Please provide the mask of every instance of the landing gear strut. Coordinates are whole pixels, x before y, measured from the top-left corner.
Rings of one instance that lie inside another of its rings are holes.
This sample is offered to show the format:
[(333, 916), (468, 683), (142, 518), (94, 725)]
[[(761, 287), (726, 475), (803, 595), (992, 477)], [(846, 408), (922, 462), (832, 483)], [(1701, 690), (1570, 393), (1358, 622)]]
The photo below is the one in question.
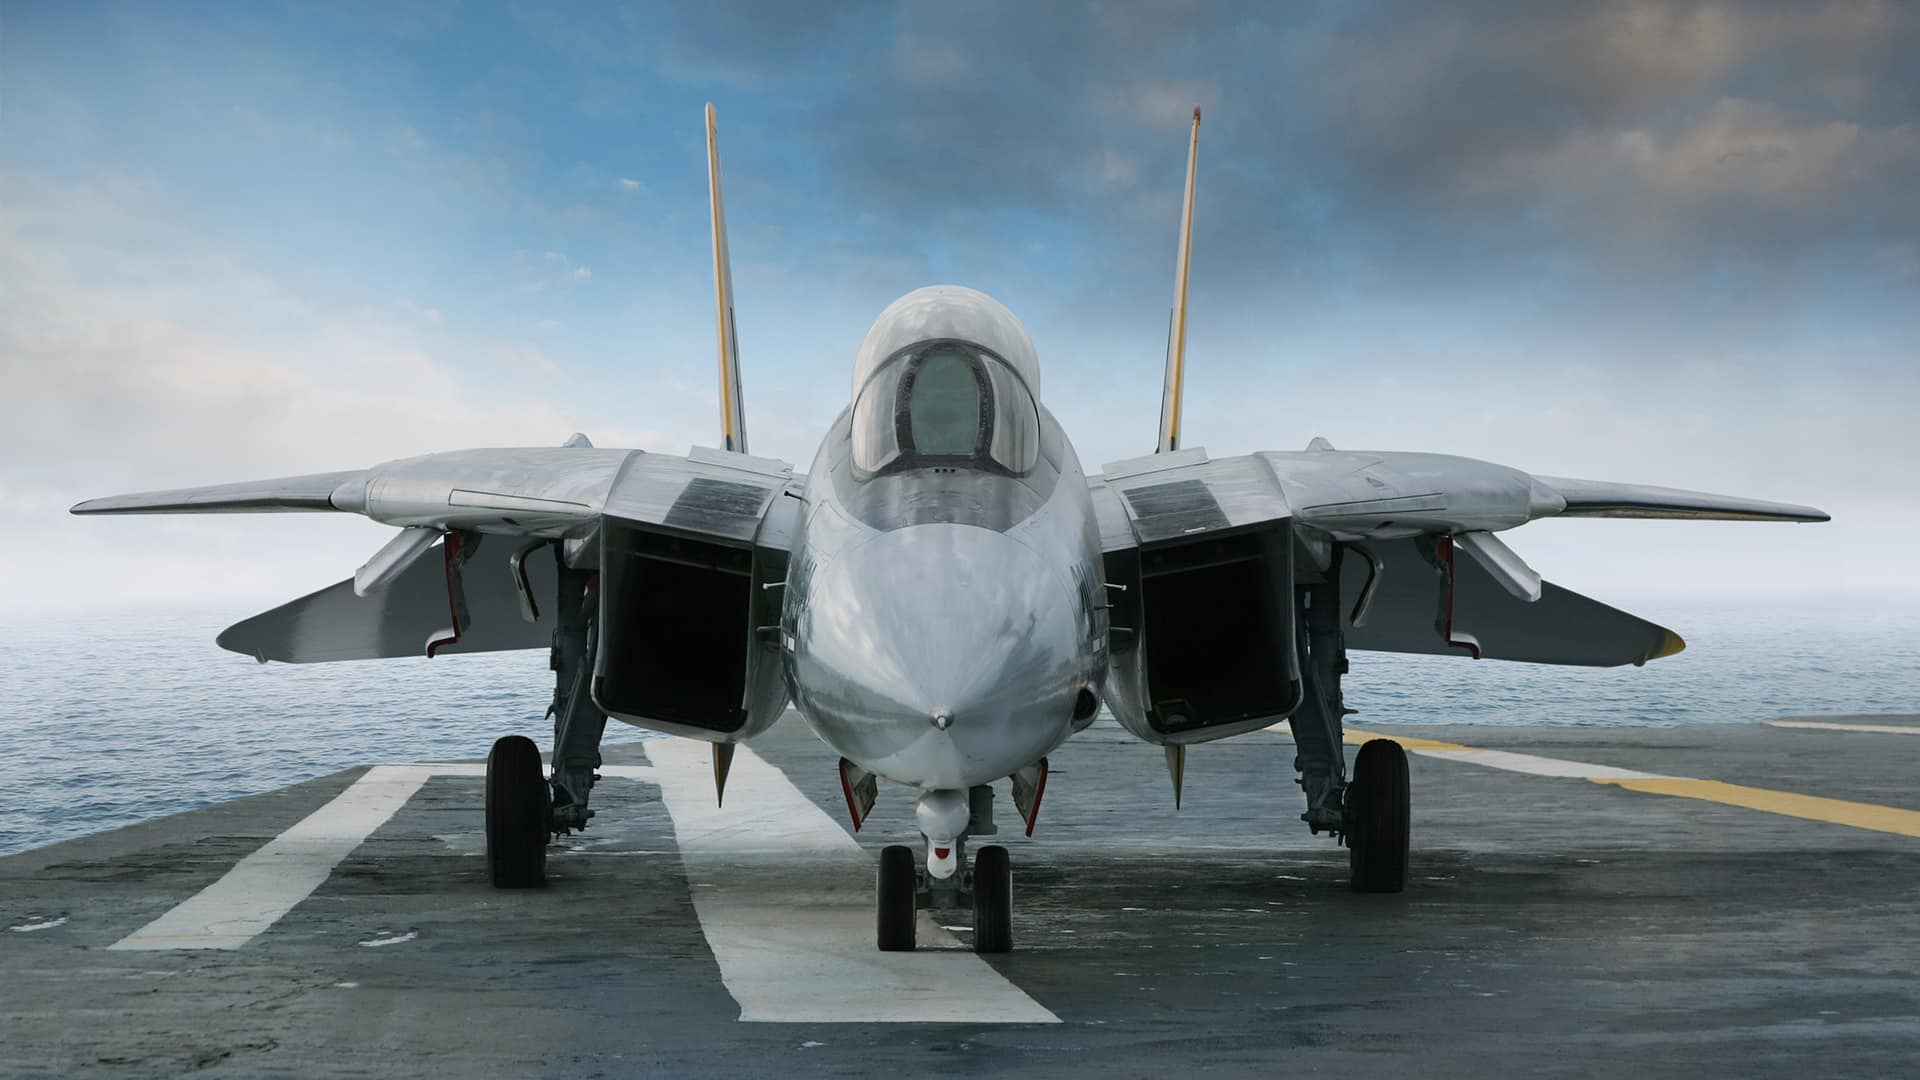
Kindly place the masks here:
[(917, 910), (972, 907), (974, 915), (974, 951), (985, 955), (1011, 951), (1011, 868), (1008, 850), (996, 844), (981, 848), (968, 865), (966, 842), (969, 836), (996, 834), (992, 818), (993, 790), (985, 784), (968, 789), (968, 826), (948, 845), (929, 849), (938, 861), (952, 860), (952, 873), (936, 878), (907, 845), (891, 845), (882, 850), (877, 873), (877, 946), (882, 951), (911, 951), (916, 945), (915, 923)]
[(1296, 635), (1304, 692), (1302, 703), (1288, 718), (1296, 749), (1294, 765), (1307, 800), (1307, 811), (1301, 816), (1313, 832), (1341, 833), (1344, 825), (1343, 792), (1346, 787), (1343, 722), (1346, 714), (1340, 680), (1348, 669), (1343, 637), (1339, 593), (1340, 560), (1337, 548), (1325, 582), (1298, 588), (1300, 612)]
[(583, 831), (593, 814), (587, 803), (601, 764), (600, 746), (608, 716), (594, 703), (590, 687), (597, 641), (597, 572), (570, 568), (566, 563), (563, 545), (555, 544), (558, 601), (550, 667), (555, 674), (555, 693), (548, 711), (554, 722), (554, 750), (551, 783), (555, 832)]
[[(1340, 681), (1348, 669), (1343, 628), (1348, 617), (1359, 624), (1373, 587), (1372, 576), (1351, 616), (1343, 609), (1340, 588), (1343, 547), (1336, 545), (1323, 581), (1299, 588), (1297, 643), (1305, 693), (1301, 706), (1288, 718), (1298, 753), (1294, 763), (1309, 805), (1302, 817), (1314, 833), (1328, 832), (1340, 838), (1350, 850), (1351, 887), (1357, 892), (1392, 893), (1404, 890), (1408, 871), (1410, 793), (1406, 752), (1396, 741), (1381, 739), (1369, 740), (1356, 755), (1350, 781), (1346, 775), (1343, 745), (1345, 708)], [(1372, 557), (1360, 549), (1375, 576), (1378, 570)]]
[[(554, 754), (550, 778), (544, 770), (537, 745), (523, 735), (498, 739), (488, 759), (485, 808), (487, 857), (491, 882), (499, 888), (526, 888), (545, 884), (545, 848), (554, 834), (584, 829), (593, 812), (588, 808), (588, 796), (599, 776), (600, 744), (608, 717), (595, 705), (589, 691), (596, 641), (597, 573), (568, 567), (563, 544), (553, 544), (558, 588), (550, 666), (555, 674), (555, 694), (547, 714), (554, 720)], [(519, 563), (536, 549), (525, 548), (514, 560), (528, 619), (536, 617)]]

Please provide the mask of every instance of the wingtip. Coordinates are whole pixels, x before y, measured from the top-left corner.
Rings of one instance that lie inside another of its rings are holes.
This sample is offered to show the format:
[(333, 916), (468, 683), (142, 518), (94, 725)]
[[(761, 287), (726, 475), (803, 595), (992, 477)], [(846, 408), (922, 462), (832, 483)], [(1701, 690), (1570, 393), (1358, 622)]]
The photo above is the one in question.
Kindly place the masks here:
[(1193, 120), (1196, 124), (1200, 122), (1202, 113), (1200, 106), (1196, 105), (1193, 111)]
[(1680, 636), (1670, 630), (1663, 630), (1664, 637), (1658, 649), (1651, 655), (1650, 659), (1658, 659), (1678, 654), (1686, 648), (1686, 643)]

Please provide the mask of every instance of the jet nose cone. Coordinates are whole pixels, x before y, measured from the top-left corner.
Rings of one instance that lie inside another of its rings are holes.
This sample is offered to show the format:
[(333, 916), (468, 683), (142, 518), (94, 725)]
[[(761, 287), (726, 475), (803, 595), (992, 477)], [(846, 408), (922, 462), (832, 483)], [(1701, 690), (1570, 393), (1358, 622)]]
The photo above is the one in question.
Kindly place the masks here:
[(1088, 680), (1085, 617), (1064, 573), (1024, 544), (1001, 533), (966, 525), (926, 524), (882, 533), (839, 555), (815, 576), (798, 621), (793, 668), (796, 699), (830, 744), (893, 780), (929, 786), (965, 786), (1009, 773), (1047, 752), (1065, 735), (1078, 689)]

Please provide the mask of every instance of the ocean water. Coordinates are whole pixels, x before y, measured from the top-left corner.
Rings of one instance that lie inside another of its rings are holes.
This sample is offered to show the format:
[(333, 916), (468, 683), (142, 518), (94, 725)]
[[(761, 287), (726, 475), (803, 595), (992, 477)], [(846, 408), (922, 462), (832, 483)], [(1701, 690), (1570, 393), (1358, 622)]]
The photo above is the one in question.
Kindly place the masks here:
[[(148, 614), (0, 622), (0, 747), (0, 853), (24, 849), (282, 786), (357, 764), (479, 757), (500, 734), (525, 733), (545, 745), (551, 730), (542, 718), (552, 689), (544, 651), (323, 665), (259, 664), (215, 647), (214, 634), (248, 612)], [(1755, 722), (1787, 715), (1920, 712), (1920, 595), (1783, 600), (1647, 598), (1613, 603), (1676, 629), (1689, 643), (1685, 653), (1638, 668), (1591, 670), (1355, 652), (1346, 688), (1354, 722), (1628, 726)], [(614, 723), (608, 741), (632, 741), (645, 733)]]

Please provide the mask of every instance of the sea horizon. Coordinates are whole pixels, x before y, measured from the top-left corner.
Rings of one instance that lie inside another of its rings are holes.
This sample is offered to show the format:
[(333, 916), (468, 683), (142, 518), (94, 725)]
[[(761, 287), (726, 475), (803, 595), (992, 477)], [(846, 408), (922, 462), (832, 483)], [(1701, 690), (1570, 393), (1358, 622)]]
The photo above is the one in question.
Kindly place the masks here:
[[(0, 697), (0, 731), (15, 751), (0, 761), (0, 853), (19, 851), (270, 790), (362, 764), (479, 758), (501, 734), (527, 734), (547, 749), (552, 678), (542, 650), (315, 665), (260, 664), (217, 647), (215, 634), (252, 612), (209, 607), (0, 617), (0, 653), (9, 659), (8, 691)], [(1637, 668), (1579, 669), (1454, 658), (1355, 652), (1345, 686), (1351, 724), (1464, 724), (1619, 727), (1762, 722), (1787, 716), (1920, 713), (1920, 594), (1892, 592), (1879, 595), (1609, 597), (1607, 602), (1672, 628), (1688, 642), (1685, 652)], [(646, 739), (650, 733), (613, 722), (608, 743)], [(1055, 756), (1071, 761), (1071, 739)], [(1211, 746), (1194, 749), (1198, 768)]]

